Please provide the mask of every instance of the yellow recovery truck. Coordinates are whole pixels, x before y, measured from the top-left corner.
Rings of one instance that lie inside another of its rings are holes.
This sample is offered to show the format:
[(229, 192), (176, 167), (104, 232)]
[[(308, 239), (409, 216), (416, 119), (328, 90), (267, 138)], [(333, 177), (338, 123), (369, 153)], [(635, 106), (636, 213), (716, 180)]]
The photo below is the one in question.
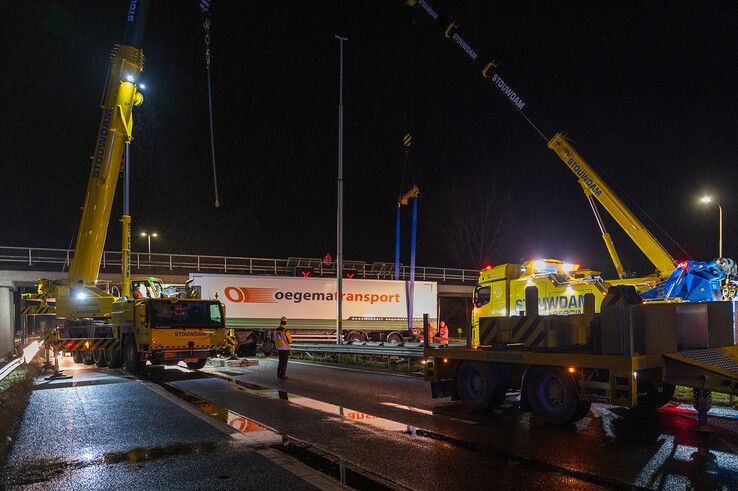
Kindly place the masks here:
[(58, 351), (72, 353), (75, 361), (112, 367), (124, 365), (128, 371), (138, 371), (149, 361), (154, 364), (186, 362), (190, 368), (202, 368), (209, 356), (226, 347), (225, 314), (223, 305), (217, 300), (183, 299), (162, 295), (161, 281), (144, 280), (149, 292), (141, 295), (132, 292), (130, 270), (130, 216), (127, 209), (127, 196), (122, 219), (122, 286), (119, 298), (95, 286), (97, 280), (124, 149), (132, 138), (132, 108), (142, 103), (143, 97), (137, 86), (144, 62), (144, 55), (139, 47), (148, 3), (140, 0), (131, 0), (124, 31), (124, 43), (114, 46), (102, 104), (102, 116), (92, 157), (92, 164), (75, 249), (68, 277), (62, 281), (39, 280), (37, 293), (24, 295), (24, 299), (32, 304), (24, 309), (24, 314), (46, 313), (53, 301), (56, 318), (53, 341)]
[[(532, 260), (522, 265), (504, 264), (482, 271), (475, 293), (472, 328), (465, 347), (425, 347), (425, 379), (431, 383), (433, 397), (453, 396), (479, 411), (500, 405), (508, 389), (521, 389), (520, 408), (538, 413), (547, 423), (560, 424), (578, 420), (586, 414), (592, 401), (633, 407), (655, 409), (669, 401), (677, 384), (694, 388), (700, 424), (705, 426), (710, 391), (738, 394), (738, 315), (735, 301), (680, 302), (678, 298), (666, 303), (643, 304), (639, 293), (652, 288), (675, 274), (675, 260), (595, 172), (561, 132), (547, 139), (526, 110), (525, 101), (502, 79), (498, 60), (485, 61), (460, 33), (458, 23), (445, 19), (425, 0), (407, 0), (439, 24), (445, 37), (481, 67), (481, 74), (518, 110), (576, 176), (591, 206), (619, 279), (603, 280), (599, 273), (555, 260)], [(601, 204), (655, 267), (655, 274), (639, 278), (628, 278), (594, 201)]]

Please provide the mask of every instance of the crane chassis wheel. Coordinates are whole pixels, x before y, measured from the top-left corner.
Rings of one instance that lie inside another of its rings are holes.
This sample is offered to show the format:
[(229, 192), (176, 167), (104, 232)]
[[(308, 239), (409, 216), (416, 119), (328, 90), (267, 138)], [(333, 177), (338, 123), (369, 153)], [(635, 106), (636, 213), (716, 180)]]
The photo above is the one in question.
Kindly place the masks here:
[(134, 337), (128, 334), (124, 339), (123, 346), (125, 369), (133, 374), (139, 372), (145, 367), (145, 362), (140, 360), (137, 346)]
[(467, 404), (473, 410), (478, 411), (497, 408), (504, 400), (509, 383), (506, 370), (488, 363), (472, 362), (464, 362), (458, 367), (455, 379), (457, 392), (461, 400)]
[(527, 394), (530, 406), (534, 413), (539, 415), (547, 423), (557, 425), (571, 423), (577, 421), (585, 416), (589, 410), (591, 403), (587, 401), (580, 401), (578, 394), (576, 382), (573, 377), (562, 368), (554, 367), (532, 367), (526, 378)]

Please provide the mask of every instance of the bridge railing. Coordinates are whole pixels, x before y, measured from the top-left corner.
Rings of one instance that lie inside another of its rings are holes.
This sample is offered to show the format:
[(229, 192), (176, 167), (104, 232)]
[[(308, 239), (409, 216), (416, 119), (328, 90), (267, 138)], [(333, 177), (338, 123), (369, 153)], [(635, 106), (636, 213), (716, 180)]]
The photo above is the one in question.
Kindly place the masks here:
[[(321, 259), (292, 257), (286, 259), (164, 253), (133, 251), (131, 255), (131, 271), (162, 272), (166, 271), (186, 273), (196, 272), (288, 276), (294, 276), (297, 268), (311, 267), (315, 276), (336, 276), (336, 263), (325, 264)], [(56, 266), (63, 270), (68, 269), (75, 253), (73, 249), (66, 249), (0, 246), (0, 264), (16, 268), (27, 268)], [(423, 281), (474, 283), (478, 279), (479, 271), (470, 269), (416, 266), (415, 279)], [(344, 269), (354, 272), (356, 278), (379, 279), (394, 279), (394, 263), (353, 261), (344, 260)], [(104, 251), (101, 261), (101, 271), (114, 271), (120, 269), (122, 253), (118, 251)], [(408, 280), (410, 276), (410, 268), (406, 265), (401, 265), (399, 279)]]

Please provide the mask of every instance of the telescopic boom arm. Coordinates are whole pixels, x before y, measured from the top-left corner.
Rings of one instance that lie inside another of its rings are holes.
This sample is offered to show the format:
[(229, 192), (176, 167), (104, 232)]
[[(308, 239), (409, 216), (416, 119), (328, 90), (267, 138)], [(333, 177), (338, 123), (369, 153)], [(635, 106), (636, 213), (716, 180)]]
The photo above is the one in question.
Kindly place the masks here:
[(474, 62), (480, 67), (482, 77), (489, 80), (504, 98), (518, 111), (576, 176), (592, 208), (606, 246), (620, 278), (625, 277), (625, 272), (617, 252), (600, 216), (594, 201), (596, 199), (626, 233), (635, 244), (656, 268), (658, 276), (665, 280), (675, 268), (675, 261), (662, 245), (617, 196), (573, 147), (562, 133), (558, 133), (552, 138), (547, 137), (535, 122), (533, 116), (528, 112), (526, 103), (516, 91), (503, 78), (499, 69), (500, 62), (495, 59), (485, 58), (462, 37), (457, 23), (446, 19), (433, 9), (426, 0), (406, 0), (410, 6), (420, 6), (423, 11), (441, 26), (443, 36), (453, 42)]
[(110, 69), (101, 106), (102, 114), (92, 158), (92, 164), (81, 218), (76, 240), (75, 254), (70, 266), (69, 283), (94, 284), (97, 279), (104, 246), (124, 148), (132, 138), (132, 108), (141, 104), (144, 98), (136, 86), (144, 64), (144, 56), (140, 46), (148, 2), (144, 0), (131, 0), (124, 30), (124, 44), (116, 44), (112, 51)]

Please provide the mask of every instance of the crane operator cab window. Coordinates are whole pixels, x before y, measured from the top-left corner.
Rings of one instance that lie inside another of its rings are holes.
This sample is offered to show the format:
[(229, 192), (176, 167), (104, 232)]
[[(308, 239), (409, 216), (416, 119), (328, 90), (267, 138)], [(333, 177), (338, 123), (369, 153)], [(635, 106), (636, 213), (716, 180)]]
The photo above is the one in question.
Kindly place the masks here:
[(152, 321), (154, 326), (171, 327), (223, 327), (223, 322), (222, 315), (219, 303), (203, 302), (185, 302), (157, 301), (151, 303), (150, 307), (152, 311)]
[(489, 303), (491, 296), (491, 286), (477, 286), (474, 291), (474, 305), (478, 308)]

